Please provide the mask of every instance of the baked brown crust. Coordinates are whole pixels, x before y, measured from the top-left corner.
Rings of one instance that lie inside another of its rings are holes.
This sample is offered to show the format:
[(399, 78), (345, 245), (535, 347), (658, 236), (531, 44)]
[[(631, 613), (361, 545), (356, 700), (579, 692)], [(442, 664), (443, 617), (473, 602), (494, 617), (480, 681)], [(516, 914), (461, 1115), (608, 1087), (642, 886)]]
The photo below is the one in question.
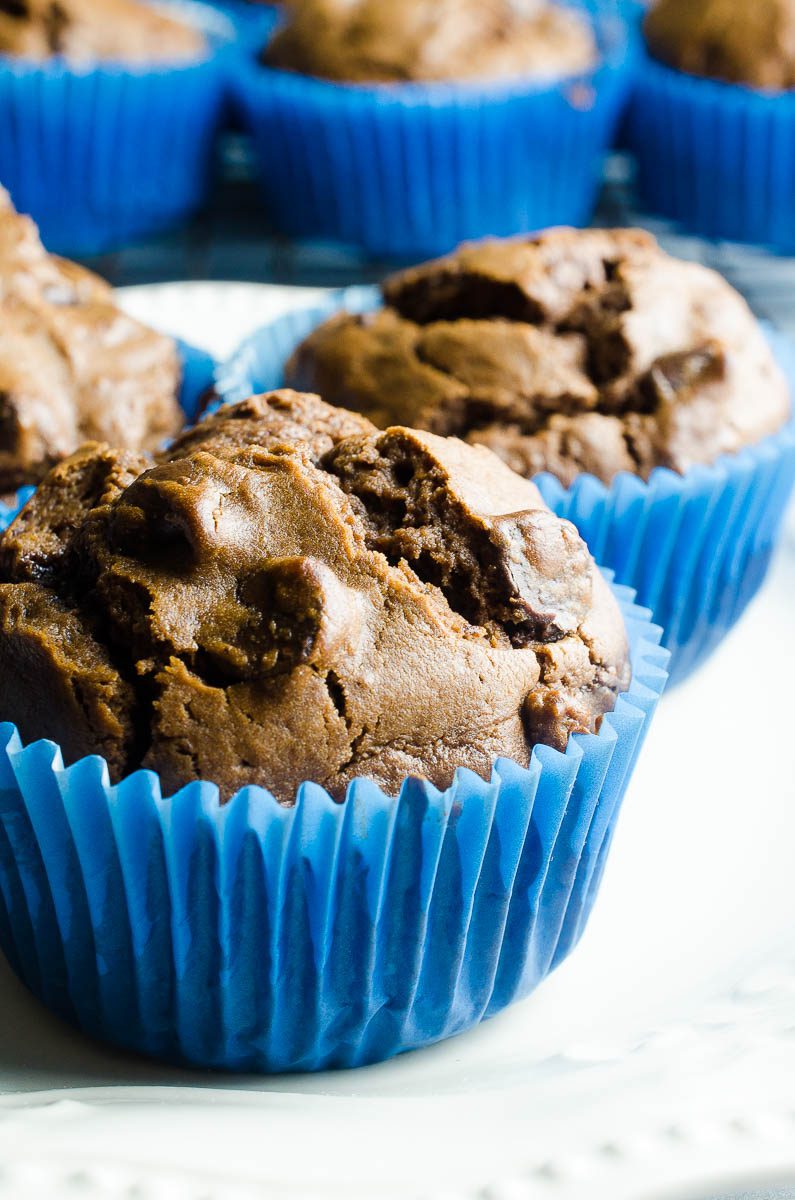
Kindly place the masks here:
[(199, 60), (207, 51), (205, 37), (196, 29), (138, 0), (0, 0), (0, 53), (35, 61), (43, 61), (59, 55), (75, 65), (111, 60), (139, 64)]
[(563, 749), (571, 732), (594, 731), (630, 680), (626, 635), (616, 603), (573, 526), (550, 513), (536, 489), (485, 449), (401, 427), (380, 433), (362, 418), (287, 391), (252, 399), (208, 419), (155, 463), (100, 446), (88, 446), (53, 470), (0, 541), (0, 717), (17, 722), (24, 738), (57, 737), (68, 761), (97, 750), (106, 755), (114, 780), (140, 765), (157, 769), (168, 792), (194, 779), (215, 780), (226, 798), (247, 784), (261, 784), (288, 803), (303, 779), (313, 779), (341, 799), (351, 778), (365, 774), (393, 792), (410, 773), (446, 787), (461, 765), (487, 776), (498, 755), (525, 763), (538, 741)]
[(181, 369), (175, 342), (139, 324), (116, 307), (112, 290), (103, 280), (75, 264), (47, 254), (33, 222), (15, 211), (6, 193), (0, 189), (0, 496), (39, 481), (49, 468), (87, 440), (105, 440), (123, 448), (154, 450), (182, 427), (183, 419), (177, 399)]
[(277, 31), (262, 55), (267, 65), (344, 83), (529, 78), (564, 78), (592, 69), (598, 57), (593, 32), (584, 17), (546, 0), (384, 0), (295, 0), (289, 5), (285, 24)]
[(733, 0), (657, 0), (645, 18), (644, 33), (650, 53), (662, 62), (690, 74), (770, 90), (788, 90), (795, 87), (795, 0), (753, 0), (744, 4)]
[(780, 429), (790, 414), (789, 390), (762, 332), (745, 302), (717, 272), (669, 257), (645, 232), (557, 229), (531, 239), (491, 240), (464, 246), (448, 257), (399, 273), (384, 283), (384, 309), (362, 316), (337, 314), (304, 339), (286, 366), (286, 381), (292, 386), (319, 392), (326, 400), (364, 413), (380, 426), (402, 423), (489, 446), (517, 471), (527, 476), (550, 470), (567, 486), (583, 471), (609, 482), (622, 470), (646, 477), (660, 465), (682, 472), (758, 441)]

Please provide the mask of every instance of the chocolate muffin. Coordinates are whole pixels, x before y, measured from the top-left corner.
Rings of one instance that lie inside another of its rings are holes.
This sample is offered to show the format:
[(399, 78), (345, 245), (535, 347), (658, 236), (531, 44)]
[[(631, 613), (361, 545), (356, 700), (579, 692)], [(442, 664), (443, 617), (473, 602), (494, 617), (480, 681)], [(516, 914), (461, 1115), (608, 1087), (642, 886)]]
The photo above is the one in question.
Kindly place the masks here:
[(319, 392), (330, 402), (363, 412), (381, 428), (397, 422), (488, 446), (523, 476), (549, 470), (568, 486), (579, 473), (589, 472), (608, 483), (622, 470), (647, 478), (660, 465), (681, 473), (758, 441), (782, 427), (790, 414), (789, 390), (762, 332), (744, 300), (715, 271), (667, 256), (645, 232), (556, 229), (529, 239), (493, 240), (463, 246), (450, 256), (395, 275), (383, 287), (385, 308), (367, 315), (338, 314), (320, 326), (296, 349), (285, 370), (288, 385)]
[(101, 279), (73, 263), (50, 256), (43, 247), (33, 222), (15, 211), (6, 193), (0, 189), (0, 495), (37, 482), (55, 462), (74, 451), (85, 439), (107, 440), (122, 448), (155, 450), (181, 427), (182, 418), (177, 399), (181, 369), (174, 341), (146, 328), (116, 308), (111, 288)]
[(201, 58), (206, 50), (205, 39), (199, 31), (145, 3), (134, 0), (0, 0), (0, 53), (35, 61), (43, 61), (58, 55), (76, 65), (108, 60), (136, 63), (176, 62)]
[(650, 53), (662, 62), (689, 74), (770, 90), (786, 90), (795, 87), (795, 0), (675, 0), (658, 0), (644, 19), (644, 34)]
[(592, 69), (597, 59), (596, 43), (589, 23), (576, 13), (546, 0), (344, 0), (291, 0), (285, 22), (264, 50), (263, 61), (268, 65), (334, 81), (355, 83), (450, 80), (493, 80), (515, 78), (561, 78)]
[(396, 426), (380, 434), (367, 420), (285, 390), (221, 410), (175, 444), (157, 464), (130, 453), (92, 444), (53, 469), (0, 543), (0, 717), (17, 723), (24, 739), (57, 738), (68, 761), (95, 751), (105, 755), (114, 780), (139, 766), (157, 769), (168, 792), (194, 779), (215, 780), (226, 798), (246, 784), (261, 784), (289, 804), (300, 781), (311, 778), (341, 800), (348, 781), (363, 774), (394, 791), (406, 775), (422, 776), (443, 788), (461, 765), (487, 776), (497, 755), (526, 763), (536, 742), (563, 748), (571, 732), (595, 730), (629, 680), (627, 641), (617, 604), (573, 526), (550, 513), (536, 490), (485, 449)]

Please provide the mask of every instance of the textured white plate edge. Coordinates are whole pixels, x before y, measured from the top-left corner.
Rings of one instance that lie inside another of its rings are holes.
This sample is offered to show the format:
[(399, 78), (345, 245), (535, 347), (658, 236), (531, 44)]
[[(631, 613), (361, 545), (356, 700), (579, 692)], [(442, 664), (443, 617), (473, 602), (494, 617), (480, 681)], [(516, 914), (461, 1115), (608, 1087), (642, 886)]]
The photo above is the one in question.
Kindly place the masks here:
[[(165, 1196), (189, 1200), (246, 1200), (251, 1197), (303, 1200), (360, 1200), (400, 1196), (412, 1200), (617, 1200), (689, 1200), (724, 1195), (744, 1180), (785, 1179), (795, 1185), (793, 1150), (795, 1117), (761, 1111), (751, 1120), (744, 1115), (708, 1119), (685, 1126), (667, 1121), (626, 1139), (611, 1139), (593, 1144), (564, 1161), (541, 1157), (498, 1181), (426, 1190), (421, 1183), (407, 1191), (402, 1183), (397, 1190), (371, 1182), (366, 1185), (338, 1176), (309, 1184), (285, 1174), (270, 1178), (250, 1162), (236, 1162), (234, 1145), (226, 1144), (218, 1107), (205, 1106), (197, 1096), (192, 1108), (207, 1120), (193, 1131), (217, 1142), (229, 1156), (229, 1165), (179, 1162), (180, 1155), (191, 1152), (186, 1143), (139, 1160), (130, 1140), (140, 1130), (134, 1120), (157, 1105), (160, 1127), (166, 1131), (187, 1106), (169, 1095), (169, 1089), (148, 1089), (142, 1098), (136, 1089), (110, 1089), (118, 1094), (87, 1096), (81, 1092), (28, 1096), (23, 1104), (0, 1110), (0, 1194), (23, 1200), (30, 1195), (54, 1198), (63, 1194), (110, 1197), (135, 1196), (136, 1200)], [(260, 1129), (248, 1120), (252, 1109), (238, 1096), (226, 1098), (221, 1108), (235, 1117), (247, 1139), (263, 1138), (263, 1113), (258, 1113)], [(117, 1148), (107, 1136), (107, 1106), (116, 1108), (121, 1131)], [(356, 1153), (356, 1132), (353, 1126), (351, 1152)]]

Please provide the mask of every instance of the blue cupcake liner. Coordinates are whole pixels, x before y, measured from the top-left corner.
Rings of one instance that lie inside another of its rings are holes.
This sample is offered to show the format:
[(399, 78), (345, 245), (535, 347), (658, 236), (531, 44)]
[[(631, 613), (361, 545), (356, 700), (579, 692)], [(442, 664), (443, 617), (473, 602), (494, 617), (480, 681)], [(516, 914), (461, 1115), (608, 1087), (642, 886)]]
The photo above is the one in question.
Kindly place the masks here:
[(236, 40), (240, 48), (259, 51), (267, 41), (279, 19), (279, 9), (277, 4), (263, 3), (252, 0), (202, 0), (202, 3), (216, 10), (230, 21), (235, 30)]
[(603, 158), (613, 135), (630, 82), (626, 29), (622, 21), (605, 15), (596, 21), (604, 63), (591, 74), (541, 86), (526, 83), (349, 85), (325, 81), (249, 63), (237, 76), (233, 87), (243, 122), (254, 138), (267, 210), (278, 229), (294, 237), (330, 240), (360, 247), (373, 256), (416, 257), (444, 252), (466, 239), (534, 230), (553, 223), (584, 224), (592, 213), (600, 185)]
[(102, 65), (84, 69), (72, 68), (59, 58), (43, 64), (0, 56), (0, 181), (9, 191), (18, 210), (33, 216), (50, 251), (81, 256), (98, 253), (180, 223), (204, 202), (211, 179), (214, 139), (226, 100), (233, 31), (228, 22), (212, 9), (183, 1), (170, 7), (208, 29), (208, 57), (195, 63), (151, 66)]
[(0, 499), (0, 532), (7, 528), (35, 491), (34, 487), (27, 487), (18, 491), (14, 496)]
[[(736, 454), (723, 456), (712, 465), (695, 467), (682, 476), (667, 469), (655, 469), (647, 483), (633, 474), (620, 474), (609, 486), (584, 473), (568, 489), (550, 475), (540, 475), (535, 480), (550, 508), (576, 525), (597, 561), (614, 572), (617, 581), (634, 589), (639, 603), (650, 609), (664, 630), (663, 643), (671, 652), (671, 682), (682, 681), (710, 656), (739, 619), (764, 582), (795, 481), (795, 414), (782, 431)], [(371, 311), (381, 303), (377, 288), (359, 287), (331, 294), (321, 305), (288, 313), (252, 334), (217, 372), (216, 389), (224, 403), (283, 386), (285, 364), (295, 347), (322, 321), (341, 308), (354, 312)], [(795, 341), (768, 326), (763, 327), (795, 398)]]
[[(203, 408), (205, 400), (214, 386), (217, 363), (210, 353), (175, 338), (181, 362), (182, 374), (179, 397), (179, 404), (185, 414), (186, 423), (192, 423), (197, 420)], [(27, 501), (35, 489), (30, 486), (22, 489), (10, 498), (0, 499), (0, 531), (6, 527)]]
[(188, 423), (193, 423), (199, 418), (206, 398), (214, 387), (217, 364), (213, 356), (203, 349), (198, 348), (179, 339), (175, 339), (181, 362), (182, 372), (180, 391), (178, 399)]
[(619, 8), (621, 19), (626, 23), (628, 40), (631, 56), (632, 83), (625, 98), (613, 141), (613, 148), (615, 152), (623, 155), (630, 150), (629, 112), (635, 79), (645, 58), (642, 28), (644, 18), (649, 8), (647, 0), (614, 0)]
[(282, 807), (261, 788), (248, 787), (223, 807), (212, 783), (193, 784), (166, 800), (156, 774), (142, 771), (111, 787), (104, 760), (91, 756), (64, 770), (58, 746), (42, 740), (23, 749), (15, 725), (0, 723), (0, 944), (20, 978), (43, 1003), (87, 1032), (122, 1047), (176, 1062), (239, 1071), (313, 1070), (370, 1063), (460, 1033), (527, 994), (569, 953), (583, 931), (596, 894), (620, 805), (665, 680), (666, 653), (658, 646), (660, 632), (624, 589), (616, 588), (631, 644), (634, 680), (596, 735), (573, 735), (565, 753), (537, 746), (528, 768), (498, 759), (488, 782), (462, 769), (446, 792), (408, 778), (393, 799), (365, 778), (354, 781), (341, 805), (311, 781), (300, 785), (294, 807)]
[(710, 238), (758, 243), (791, 253), (795, 248), (795, 93), (768, 93), (741, 86), (691, 76), (661, 64), (644, 54), (636, 76), (628, 119), (628, 142), (637, 158), (639, 199), (647, 210), (678, 222), (684, 230)]

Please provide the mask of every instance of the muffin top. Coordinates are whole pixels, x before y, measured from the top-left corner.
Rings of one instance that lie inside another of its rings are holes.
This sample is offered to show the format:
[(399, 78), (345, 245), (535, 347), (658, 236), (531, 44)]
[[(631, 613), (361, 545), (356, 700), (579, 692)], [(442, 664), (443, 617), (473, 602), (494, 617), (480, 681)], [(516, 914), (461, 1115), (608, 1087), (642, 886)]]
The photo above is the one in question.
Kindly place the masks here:
[(268, 65), (326, 79), (351, 83), (458, 80), (495, 80), (522, 77), (555, 79), (592, 69), (598, 56), (591, 27), (583, 17), (547, 0), (291, 0), (285, 23), (267, 45), (262, 58)]
[(77, 65), (106, 60), (136, 63), (191, 60), (201, 58), (206, 50), (205, 39), (199, 31), (137, 0), (0, 0), (0, 53), (41, 62), (58, 55)]
[(536, 489), (485, 449), (400, 427), (378, 432), (365, 418), (328, 407), (317, 398), (283, 390), (221, 410), (175, 444), (157, 465), (133, 454), (91, 444), (54, 468), (0, 541), (0, 718), (16, 722), (26, 740), (46, 736), (61, 742), (67, 761), (95, 751), (106, 756), (114, 780), (141, 765), (158, 770), (168, 792), (198, 777), (217, 782), (226, 798), (246, 784), (261, 784), (289, 804), (300, 781), (311, 778), (341, 799), (350, 780), (364, 774), (394, 792), (406, 775), (422, 776), (443, 788), (460, 765), (488, 776), (494, 759), (504, 754), (524, 764), (538, 741), (562, 748), (573, 731), (594, 731), (630, 680), (626, 636), (617, 604), (574, 527), (551, 514)]
[(781, 428), (790, 413), (789, 390), (760, 328), (744, 300), (714, 271), (667, 256), (646, 232), (557, 229), (531, 239), (492, 240), (464, 246), (450, 256), (392, 276), (382, 288), (386, 307), (369, 315), (338, 314), (319, 327), (296, 350), (286, 368), (286, 381), (293, 386), (319, 392), (330, 402), (363, 412), (381, 427), (397, 422), (487, 445), (523, 476), (549, 470), (567, 486), (583, 471), (609, 482), (622, 470), (647, 478), (655, 467), (665, 466), (680, 472), (751, 444)]
[(761, 89), (784, 90), (795, 87), (795, 0), (657, 0), (645, 19), (644, 30), (649, 49), (653, 56), (671, 66), (690, 74), (747, 85)]
[(175, 344), (122, 313), (114, 304), (112, 289), (101, 279), (77, 265), (51, 256), (44, 250), (33, 222), (15, 211), (6, 193), (0, 189), (0, 495), (37, 481), (58, 461), (88, 439), (108, 440), (121, 447), (155, 449), (183, 424), (177, 397), (181, 369)]

